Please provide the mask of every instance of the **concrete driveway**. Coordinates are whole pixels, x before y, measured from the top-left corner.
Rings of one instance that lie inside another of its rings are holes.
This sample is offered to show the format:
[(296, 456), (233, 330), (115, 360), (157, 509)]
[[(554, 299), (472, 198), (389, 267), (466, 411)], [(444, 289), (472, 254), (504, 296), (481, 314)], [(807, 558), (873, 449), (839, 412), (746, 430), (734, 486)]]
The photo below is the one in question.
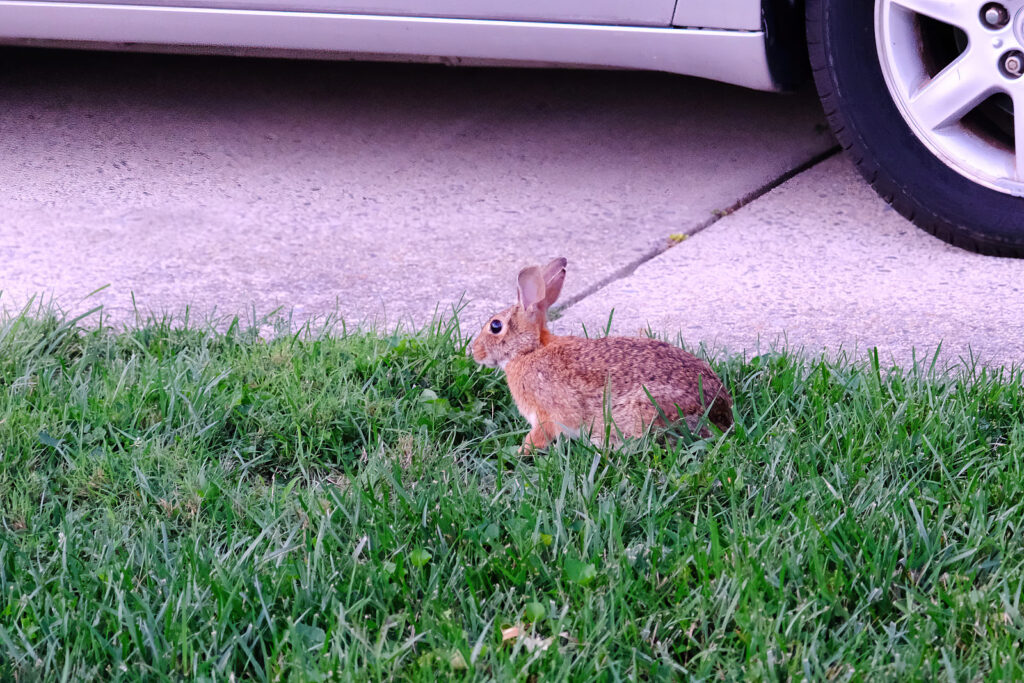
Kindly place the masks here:
[(953, 247), (912, 226), (874, 193), (844, 156), (837, 155), (814, 166), (761, 198), (568, 309), (559, 324), (571, 328), (606, 329), (611, 318), (611, 333), (639, 333), (649, 328), (662, 333), (679, 334), (687, 345), (703, 344), (716, 350), (754, 353), (779, 347), (859, 357), (877, 346), (881, 362), (906, 365), (914, 361), (939, 364), (1024, 365), (1024, 260), (980, 256)]
[[(1019, 317), (1024, 263), (973, 256), (934, 241), (888, 210), (839, 157), (820, 162), (834, 146), (812, 92), (777, 96), (668, 75), (622, 72), (505, 70), (61, 52), (12, 49), (0, 51), (0, 304), (15, 308), (33, 295), (51, 296), (72, 312), (101, 303), (114, 324), (133, 319), (132, 295), (142, 311), (191, 315), (266, 313), (282, 306), (300, 319), (335, 311), (352, 321), (421, 324), (466, 295), (463, 321), (472, 329), (512, 298), (514, 275), (522, 265), (562, 254), (571, 260), (561, 329), (604, 321), (613, 307), (615, 329), (629, 333), (649, 322), (659, 331), (742, 351), (781, 334), (809, 351), (878, 344), (900, 361), (911, 346), (933, 346), (942, 337), (951, 351), (975, 348), (990, 362), (1023, 361)], [(700, 233), (670, 249), (670, 235)]]

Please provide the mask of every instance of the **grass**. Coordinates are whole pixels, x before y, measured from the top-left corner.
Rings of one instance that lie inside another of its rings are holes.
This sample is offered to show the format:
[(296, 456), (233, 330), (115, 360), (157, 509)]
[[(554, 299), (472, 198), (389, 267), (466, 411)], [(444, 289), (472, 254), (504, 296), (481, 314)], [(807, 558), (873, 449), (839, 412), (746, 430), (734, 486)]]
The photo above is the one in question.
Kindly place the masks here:
[(499, 375), (474, 366), (452, 321), (412, 334), (303, 331), (266, 341), (234, 324), (225, 333), (153, 320), (116, 334), (43, 312), (0, 319), (0, 680), (343, 680), (481, 678), (533, 680), (698, 679), (1021, 679), (1024, 573), (1024, 389), (1020, 372), (899, 370), (778, 353), (716, 362), (736, 400), (736, 428), (723, 438), (667, 444), (650, 437), (609, 453), (580, 442), (561, 443), (531, 460), (514, 457), (525, 430)]

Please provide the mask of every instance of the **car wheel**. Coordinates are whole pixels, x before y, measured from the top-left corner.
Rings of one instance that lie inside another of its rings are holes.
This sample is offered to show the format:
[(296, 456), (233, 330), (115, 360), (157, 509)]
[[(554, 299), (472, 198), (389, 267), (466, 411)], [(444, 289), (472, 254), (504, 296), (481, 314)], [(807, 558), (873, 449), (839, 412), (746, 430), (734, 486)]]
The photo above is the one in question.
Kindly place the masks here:
[(1024, 110), (1024, 0), (993, 2), (976, 0), (806, 0), (806, 23), (810, 59), (818, 92), (836, 136), (876, 191), (916, 225), (953, 244), (985, 254), (1024, 256), (1024, 112), (1018, 122), (1014, 109)]

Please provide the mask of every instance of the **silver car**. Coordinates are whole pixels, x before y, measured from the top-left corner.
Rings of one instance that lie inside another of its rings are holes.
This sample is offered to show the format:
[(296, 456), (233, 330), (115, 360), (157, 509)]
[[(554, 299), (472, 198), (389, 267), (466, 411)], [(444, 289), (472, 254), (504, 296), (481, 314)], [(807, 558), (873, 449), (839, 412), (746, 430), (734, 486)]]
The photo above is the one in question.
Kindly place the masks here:
[(1024, 0), (628, 0), (180, 0), (111, 0), (92, 2), (0, 0), (0, 41), (5, 43), (198, 50), (315, 51), (318, 55), (473, 63), (575, 65), (655, 70), (698, 76), (763, 90), (791, 89), (812, 74), (835, 134), (878, 193), (918, 226), (952, 243), (980, 252), (1024, 256), (1024, 127), (1016, 124), (1014, 111), (1024, 105)]

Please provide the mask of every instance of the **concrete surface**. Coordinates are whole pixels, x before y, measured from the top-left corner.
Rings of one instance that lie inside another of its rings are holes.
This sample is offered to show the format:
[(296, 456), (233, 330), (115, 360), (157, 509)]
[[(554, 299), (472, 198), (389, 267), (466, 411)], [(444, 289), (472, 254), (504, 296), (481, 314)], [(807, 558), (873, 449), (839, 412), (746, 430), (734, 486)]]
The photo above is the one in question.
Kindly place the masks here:
[[(987, 364), (1024, 364), (1024, 263), (961, 252), (917, 230), (874, 195), (842, 156), (832, 157), (719, 221), (718, 212), (769, 187), (833, 145), (812, 92), (782, 97), (666, 75), (618, 72), (500, 70), (10, 50), (0, 52), (0, 307), (16, 307), (33, 294), (52, 296), (68, 311), (81, 311), (101, 302), (113, 324), (133, 319), (132, 293), (142, 312), (242, 314), (292, 308), (298, 320), (334, 311), (353, 321), (422, 323), (466, 293), (465, 329), (473, 329), (512, 300), (514, 277), (521, 266), (565, 254), (571, 263), (562, 302), (569, 302), (556, 330), (601, 329), (614, 308), (613, 332), (634, 333), (645, 328), (749, 355), (780, 341), (812, 353), (844, 349), (857, 355), (878, 344), (883, 358), (906, 363), (915, 349), (926, 356), (942, 341), (947, 362), (972, 352)], [(662, 254), (669, 235), (709, 227)]]
[(980, 256), (956, 249), (915, 228), (873, 193), (844, 156), (836, 156), (797, 176), (776, 189), (568, 309), (558, 324), (563, 330), (603, 329), (612, 310), (612, 333), (635, 334), (650, 325), (654, 331), (680, 333), (687, 344), (752, 353), (780, 344), (817, 354), (822, 350), (860, 355), (877, 345), (881, 362), (909, 363), (915, 354), (928, 362), (941, 341), (941, 367), (972, 356), (983, 364), (1024, 366), (1024, 260)]
[[(564, 253), (575, 269), (564, 296), (571, 299), (662, 248), (668, 235), (691, 230), (832, 145), (813, 93), (773, 95), (668, 75), (627, 72), (537, 71), (61, 52), (7, 49), (0, 53), (0, 305), (15, 307), (32, 294), (52, 295), (69, 311), (102, 303), (114, 324), (133, 318), (131, 293), (143, 311), (244, 313), (291, 306), (299, 319), (335, 310), (352, 320), (421, 322), (465, 293), (472, 299), (464, 316), (473, 328), (512, 297), (515, 274), (523, 264)], [(110, 286), (83, 304), (81, 297), (105, 285)]]

